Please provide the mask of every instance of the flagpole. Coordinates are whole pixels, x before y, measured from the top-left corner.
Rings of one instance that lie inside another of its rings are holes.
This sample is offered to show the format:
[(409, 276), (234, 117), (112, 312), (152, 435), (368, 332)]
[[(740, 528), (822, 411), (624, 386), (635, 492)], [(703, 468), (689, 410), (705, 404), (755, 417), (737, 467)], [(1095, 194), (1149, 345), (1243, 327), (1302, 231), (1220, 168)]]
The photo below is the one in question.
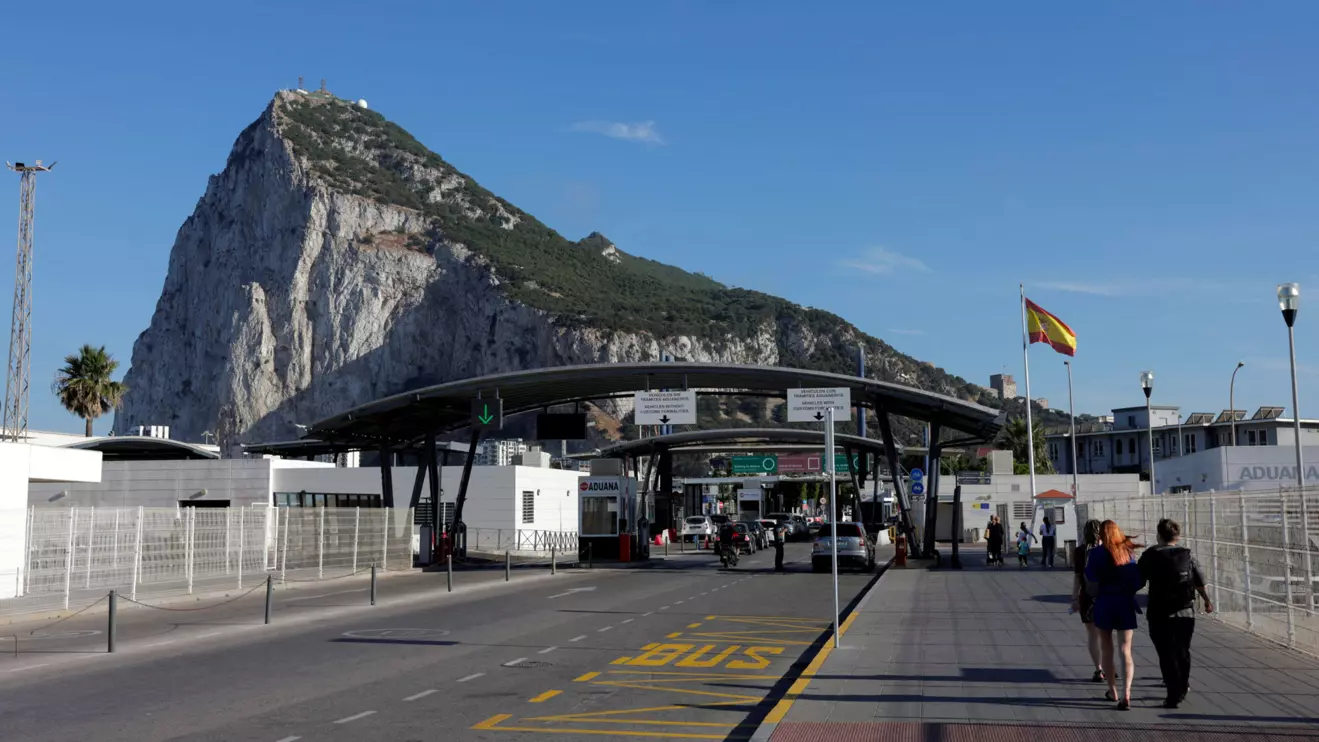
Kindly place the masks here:
[(1026, 423), (1028, 431), (1028, 461), (1030, 481), (1031, 503), (1035, 505), (1036, 485), (1032, 413), (1032, 399), (1030, 389), (1030, 381), (1028, 355), (1029, 339), (1027, 328), (1026, 312), (1024, 290), (1024, 284), (1019, 284), (1020, 292), (1022, 329), (1023, 339), (1023, 357), (1025, 390)]
[(1063, 361), (1067, 369), (1068, 379), (1070, 433), (1073, 505), (1079, 498), (1079, 491), (1077, 483), (1077, 478), (1079, 467), (1079, 453), (1080, 447), (1076, 437), (1076, 433), (1072, 379), (1072, 367), (1070, 361)]

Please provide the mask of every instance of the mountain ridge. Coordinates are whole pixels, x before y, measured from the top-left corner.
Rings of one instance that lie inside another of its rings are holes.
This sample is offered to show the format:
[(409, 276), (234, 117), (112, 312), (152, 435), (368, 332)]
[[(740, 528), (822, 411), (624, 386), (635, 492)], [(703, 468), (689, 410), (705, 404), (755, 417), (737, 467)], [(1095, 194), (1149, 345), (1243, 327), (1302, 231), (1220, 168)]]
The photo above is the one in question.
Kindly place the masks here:
[[(213, 431), (229, 442), (295, 437), (298, 426), (383, 395), (466, 376), (547, 365), (657, 360), (662, 352), (684, 360), (797, 366), (854, 373), (857, 345), (865, 345), (869, 375), (999, 407), (991, 391), (906, 355), (834, 314), (738, 287), (623, 251), (598, 231), (573, 242), (479, 184), (380, 114), (327, 95), (281, 90), (255, 121), (239, 134), (225, 163), (179, 231), (152, 322), (136, 341), (126, 382), (131, 390), (115, 420), (116, 433), (138, 424), (169, 424), (186, 440)], [(622, 419), (629, 409), (619, 402), (608, 412)]]

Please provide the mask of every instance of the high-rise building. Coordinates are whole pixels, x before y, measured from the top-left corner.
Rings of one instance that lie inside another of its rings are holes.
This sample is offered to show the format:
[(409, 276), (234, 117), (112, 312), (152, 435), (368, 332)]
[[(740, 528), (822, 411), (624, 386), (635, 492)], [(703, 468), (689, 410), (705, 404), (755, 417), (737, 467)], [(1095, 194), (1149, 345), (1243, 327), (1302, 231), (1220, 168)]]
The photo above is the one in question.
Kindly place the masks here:
[(481, 442), (474, 464), (485, 466), (508, 466), (514, 464), (514, 457), (527, 453), (528, 445), (523, 439), (489, 439)]

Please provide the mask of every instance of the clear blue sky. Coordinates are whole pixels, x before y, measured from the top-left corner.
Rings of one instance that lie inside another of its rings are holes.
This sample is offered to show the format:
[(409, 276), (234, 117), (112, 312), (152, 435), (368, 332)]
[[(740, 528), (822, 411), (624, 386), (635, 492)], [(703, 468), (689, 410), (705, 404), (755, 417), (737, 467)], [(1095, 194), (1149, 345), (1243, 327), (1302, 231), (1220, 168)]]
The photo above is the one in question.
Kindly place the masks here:
[[(573, 239), (599, 229), (623, 249), (835, 312), (904, 351), (981, 384), (1002, 369), (1021, 377), (1018, 286), (1077, 330), (1076, 408), (1092, 412), (1140, 402), (1138, 372), (1156, 371), (1156, 401), (1208, 412), (1226, 408), (1228, 377), (1239, 358), (1238, 406), (1290, 405), (1285, 330), (1272, 295), (1279, 280), (1301, 281), (1304, 301), (1298, 326), (1302, 412), (1319, 417), (1319, 92), (1318, 5), (1308, 2), (1055, 3), (756, 2), (231, 3), (215, 4), (71, 2), (17, 5), (6, 10), (6, 27), (20, 34), (0, 45), (0, 158), (60, 162), (37, 186), (33, 428), (80, 431), (48, 391), (62, 356), (85, 342), (106, 345), (127, 366), (133, 340), (150, 320), (174, 236), (243, 127), (300, 74), (344, 97), (362, 98), (481, 182)], [(1062, 357), (1038, 344), (1033, 351), (1033, 394), (1067, 404)], [(15, 235), (17, 177), (0, 178), (0, 236)], [(0, 242), (0, 287), (12, 286), (12, 242)]]

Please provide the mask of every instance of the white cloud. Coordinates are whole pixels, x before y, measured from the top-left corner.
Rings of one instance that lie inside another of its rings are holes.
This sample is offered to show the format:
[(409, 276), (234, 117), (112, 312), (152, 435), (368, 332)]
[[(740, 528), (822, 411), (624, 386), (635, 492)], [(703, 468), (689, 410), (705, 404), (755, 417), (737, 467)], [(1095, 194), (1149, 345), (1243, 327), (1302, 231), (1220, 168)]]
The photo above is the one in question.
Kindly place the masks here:
[(861, 256), (839, 261), (839, 265), (846, 268), (876, 275), (888, 275), (903, 271), (929, 272), (929, 268), (921, 260), (881, 247), (877, 247), (869, 250)]
[(897, 329), (891, 328), (886, 331), (891, 334), (904, 335), (924, 335), (926, 331), (918, 329)]
[(632, 123), (593, 120), (574, 123), (569, 127), (569, 131), (599, 134), (617, 139), (641, 142), (649, 144), (663, 144), (664, 140), (658, 132), (654, 121), (648, 121)]
[(1209, 280), (1186, 278), (1169, 278), (1154, 280), (1136, 280), (1120, 282), (1046, 281), (1027, 285), (1028, 289), (1033, 286), (1056, 291), (1106, 297), (1123, 297), (1152, 296), (1162, 294), (1180, 294), (1224, 290), (1224, 285)]

